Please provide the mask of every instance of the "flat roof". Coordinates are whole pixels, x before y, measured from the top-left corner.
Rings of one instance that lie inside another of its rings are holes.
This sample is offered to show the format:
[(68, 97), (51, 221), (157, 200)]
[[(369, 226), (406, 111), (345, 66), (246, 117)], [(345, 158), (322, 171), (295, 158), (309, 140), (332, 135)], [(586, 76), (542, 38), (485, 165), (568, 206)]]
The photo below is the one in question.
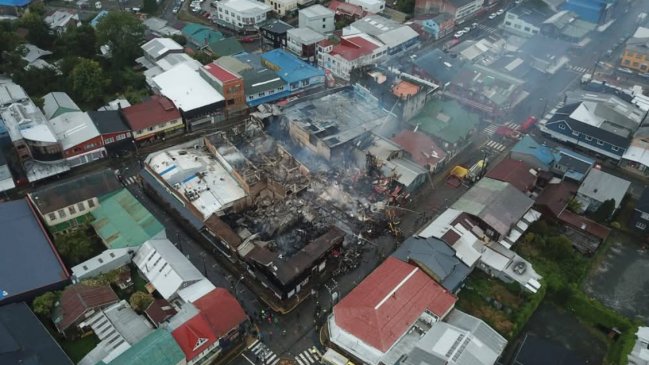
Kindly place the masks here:
[(224, 100), (223, 96), (198, 74), (198, 72), (185, 63), (181, 63), (153, 78), (153, 81), (157, 86), (162, 94), (170, 99), (181, 111), (188, 112), (206, 106), (211, 105)]
[(246, 0), (223, 0), (218, 3), (226, 6), (235, 11), (244, 13), (247, 12), (268, 12), (272, 10), (270, 6), (258, 1)]
[(299, 13), (305, 16), (310, 17), (327, 16), (331, 16), (333, 17), (335, 13), (331, 10), (319, 4), (316, 4), (300, 10), (299, 9)]
[(324, 70), (313, 66), (305, 62), (283, 49), (275, 49), (261, 55), (262, 60), (275, 66), (270, 69), (279, 68), (276, 72), (278, 76), (288, 83), (291, 83), (313, 78), (318, 77), (322, 78), (322, 82), (324, 82)]
[(59, 284), (68, 280), (69, 274), (38, 218), (26, 199), (0, 203), (0, 227), (3, 237), (0, 247), (0, 303), (13, 297)]
[(49, 125), (56, 136), (63, 149), (70, 149), (101, 135), (87, 112), (68, 112), (49, 120)]

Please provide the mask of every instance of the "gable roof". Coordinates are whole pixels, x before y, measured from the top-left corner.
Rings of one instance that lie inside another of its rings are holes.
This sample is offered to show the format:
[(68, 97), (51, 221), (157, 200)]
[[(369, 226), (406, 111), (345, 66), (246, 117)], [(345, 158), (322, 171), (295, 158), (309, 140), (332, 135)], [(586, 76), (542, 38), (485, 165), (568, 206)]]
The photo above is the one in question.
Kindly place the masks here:
[(539, 162), (543, 164), (546, 169), (549, 169), (558, 157), (550, 148), (537, 142), (533, 137), (529, 135), (525, 135), (522, 139), (515, 144), (511, 151), (512, 152), (528, 155), (530, 155), (537, 159)]
[(537, 176), (530, 171), (534, 171), (531, 166), (530, 166), (524, 162), (511, 159), (503, 159), (484, 176), (497, 180), (510, 183), (520, 191), (526, 193), (530, 191), (534, 188), (537, 178)]
[[(376, 49), (381, 46), (360, 35), (355, 35), (353, 36), (347, 36), (342, 38), (340, 43), (334, 46), (331, 52), (332, 55), (338, 55), (349, 61), (355, 60), (363, 56), (371, 54)], [(326, 42), (329, 40), (326, 39), (320, 42)]]
[(630, 182), (626, 180), (602, 171), (598, 169), (591, 169), (583, 181), (577, 192), (580, 195), (586, 196), (599, 202), (603, 202), (609, 199), (614, 199), (616, 208), (620, 206), (623, 198), (630, 186)]
[[(157, 329), (144, 338), (140, 341), (134, 344), (127, 350), (119, 356), (111, 361), (109, 365), (177, 365), (186, 358), (184, 354), (170, 333), (165, 329)], [(106, 365), (103, 361), (97, 365)]]
[(62, 181), (44, 186), (29, 194), (30, 199), (42, 215), (47, 215), (47, 214), (77, 203), (102, 196), (123, 188), (116, 178), (112, 169), (104, 169), (99, 171), (79, 176), (72, 177)]
[(2, 235), (0, 242), (0, 304), (22, 295), (60, 284), (68, 280), (69, 275), (57, 252), (32, 208), (25, 199), (0, 203), (0, 231)]
[(408, 130), (404, 130), (391, 139), (401, 146), (405, 151), (409, 153), (413, 160), (421, 166), (428, 166), (432, 167), (436, 166), (438, 162), (444, 160), (446, 157), (446, 153), (430, 138), (424, 134)]
[(25, 303), (23, 302), (0, 306), (0, 363), (5, 364), (46, 365), (50, 364), (65, 365), (72, 365), (72, 362), (36, 316)]
[(550, 184), (543, 189), (536, 199), (535, 205), (544, 207), (557, 217), (562, 212), (576, 192), (578, 188), (577, 184), (567, 181), (562, 181), (558, 184)]
[(210, 41), (208, 44), (208, 48), (215, 56), (219, 57), (235, 55), (239, 54), (245, 51), (243, 47), (239, 41), (234, 37), (227, 38), (222, 38), (224, 39)]
[(298, 58), (294, 55), (282, 49), (275, 49), (262, 54), (262, 63), (270, 69), (275, 70), (278, 76), (288, 83), (291, 83), (315, 77), (324, 77), (324, 71), (305, 62)]
[(175, 120), (180, 118), (180, 112), (169, 99), (163, 96), (153, 95), (150, 99), (128, 107), (121, 109), (121, 112), (126, 122), (133, 131), (145, 129), (163, 123)]
[(76, 284), (66, 287), (62, 293), (57, 305), (54, 310), (53, 322), (60, 331), (64, 331), (81, 318), (86, 311), (103, 307), (118, 302), (119, 298), (109, 285), (96, 287), (90, 286), (83, 284)]
[(456, 143), (466, 136), (470, 131), (478, 126), (479, 122), (479, 116), (469, 111), (462, 106), (455, 100), (447, 101), (432, 100), (426, 103), (419, 113), (409, 121), (409, 124), (420, 127), (421, 131), (425, 132), (448, 143), (452, 144)]
[(80, 111), (80, 109), (67, 93), (63, 92), (51, 92), (43, 96), (43, 109), (45, 116), (49, 119), (53, 118), (64, 113), (74, 111)]
[(192, 43), (200, 47), (207, 46), (209, 42), (218, 40), (223, 38), (223, 34), (207, 26), (195, 23), (187, 23), (181, 30), (183, 35)]
[(130, 131), (130, 129), (123, 119), (122, 116), (118, 110), (106, 110), (104, 111), (89, 111), (88, 114), (90, 118), (100, 133), (104, 134)]
[(155, 38), (145, 43), (141, 47), (145, 54), (152, 58), (152, 59), (157, 60), (169, 53), (178, 52), (183, 52), (183, 47), (172, 39), (170, 38), (160, 38)]
[(215, 288), (210, 292), (197, 300), (193, 303), (200, 311), (206, 320), (210, 328), (217, 338), (221, 338), (233, 329), (238, 328), (241, 324), (247, 320), (247, 315), (237, 300), (230, 292), (223, 288)]
[(443, 317), (451, 310), (454, 305), (456, 298), (438, 284), (420, 269), (410, 264), (401, 261), (390, 256), (335, 306), (333, 310), (335, 322), (338, 326), (365, 343), (385, 353), (425, 310), (439, 317)]

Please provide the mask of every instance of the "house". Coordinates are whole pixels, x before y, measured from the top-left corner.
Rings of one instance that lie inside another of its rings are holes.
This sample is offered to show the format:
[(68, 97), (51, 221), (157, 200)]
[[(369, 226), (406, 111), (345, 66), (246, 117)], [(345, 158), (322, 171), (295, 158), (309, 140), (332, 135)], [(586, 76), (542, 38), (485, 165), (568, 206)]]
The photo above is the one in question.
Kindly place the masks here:
[(560, 147), (555, 149), (555, 159), (551, 169), (551, 172), (562, 177), (563, 179), (581, 182), (595, 165), (596, 161), (593, 159), (566, 148)]
[[(15, 187), (14, 179), (4, 153), (0, 150), (0, 192), (5, 192), (10, 190)], [(0, 147), (2, 144), (2, 138), (0, 138)]]
[(393, 252), (391, 256), (412, 264), (420, 268), (438, 283), (451, 293), (458, 293), (472, 269), (464, 263), (457, 257), (453, 248), (442, 241), (434, 237), (426, 238), (414, 236), (408, 238)]
[(182, 131), (184, 124), (180, 112), (167, 97), (154, 95), (147, 100), (120, 110), (122, 117), (132, 131), (133, 138), (137, 142), (149, 141)]
[(51, 119), (56, 117), (62, 114), (70, 112), (80, 112), (81, 110), (68, 95), (67, 93), (63, 92), (51, 92), (43, 96), (43, 111), (47, 119)]
[(415, 19), (414, 21), (420, 24), (427, 33), (431, 34), (434, 39), (439, 39), (451, 33), (455, 26), (455, 20), (452, 15), (446, 13), (442, 13), (430, 17), (426, 16), (420, 19)]
[(629, 146), (622, 157), (621, 166), (634, 172), (643, 175), (649, 175), (649, 125), (647, 126), (641, 126), (634, 134)]
[(279, 77), (287, 84), (291, 94), (305, 90), (312, 89), (324, 86), (325, 76), (324, 71), (301, 60), (294, 55), (282, 49), (275, 49), (261, 54), (261, 61), (262, 65), (271, 70), (276, 72)]
[[(204, 295), (214, 287), (188, 259), (185, 255), (178, 250), (175, 245), (165, 238), (147, 240), (138, 250), (133, 260), (138, 269), (164, 299), (170, 301), (178, 297), (182, 298), (186, 302), (193, 302), (193, 298), (198, 298)], [(200, 282), (200, 285), (192, 285)]]
[(145, 314), (149, 320), (153, 323), (155, 327), (159, 328), (171, 318), (175, 316), (178, 312), (167, 300), (159, 298), (154, 300), (145, 310)]
[(301, 59), (310, 63), (315, 64), (316, 62), (316, 54), (317, 44), (321, 41), (325, 39), (325, 36), (309, 28), (299, 28), (295, 28), (287, 30), (287, 42), (286, 49), (297, 55)]
[(634, 365), (645, 365), (649, 364), (649, 327), (639, 327), (636, 333), (636, 341), (633, 348), (628, 356), (628, 363)]
[(80, 22), (79, 15), (73, 10), (57, 10), (44, 18), (44, 22), (48, 25), (50, 29), (60, 35), (66, 31), (70, 27), (77, 27), (81, 25), (81, 20)]
[(562, 10), (551, 16), (540, 25), (541, 34), (551, 37), (566, 40), (570, 42), (581, 43), (585, 41), (588, 34), (596, 29), (596, 24), (583, 20), (574, 12), (566, 10)]
[(91, 212), (93, 219), (91, 223), (97, 234), (104, 244), (109, 249), (113, 249), (129, 247), (138, 247), (148, 240), (156, 238), (164, 238), (166, 235), (163, 225), (126, 189), (124, 188), (111, 194), (106, 195), (99, 197), (99, 206)]
[(366, 34), (370, 36), (387, 46), (389, 54), (394, 54), (411, 48), (419, 43), (419, 37), (418, 33), (408, 26), (386, 18), (379, 15), (369, 15), (354, 22), (348, 27), (343, 29), (343, 35)]
[(67, 355), (26, 303), (7, 304), (0, 307), (0, 349), (0, 363), (7, 364), (25, 364), (44, 365), (49, 364), (72, 365), (73, 363)]
[(68, 112), (57, 116), (47, 121), (51, 131), (60, 145), (62, 150), (63, 156), (69, 166), (73, 167), (81, 165), (106, 157), (107, 153), (106, 149), (103, 144), (103, 140), (101, 135), (87, 112)]
[(32, 44), (27, 43), (23, 45), (27, 52), (21, 58), (28, 63), (24, 68), (26, 70), (33, 67), (39, 69), (55, 68), (55, 67), (42, 58), (54, 54), (50, 51), (44, 50)]
[(626, 41), (624, 52), (620, 61), (621, 66), (627, 68), (634, 70), (641, 73), (645, 73), (649, 72), (649, 28), (642, 27), (638, 27), (633, 36)]
[(509, 156), (512, 159), (524, 162), (533, 168), (545, 171), (549, 171), (553, 165), (556, 157), (554, 151), (551, 147), (545, 145), (538, 142), (530, 135), (524, 135), (522, 139), (515, 144), (510, 151)]
[(452, 15), (456, 23), (463, 23), (478, 13), (482, 8), (484, 0), (416, 0), (414, 14), (417, 16), (431, 14), (447, 13)]
[(210, 42), (219, 40), (224, 38), (223, 34), (207, 26), (201, 24), (193, 23), (188, 23), (180, 30), (187, 40), (189, 44), (194, 46), (200, 49), (207, 47)]
[(536, 186), (538, 174), (536, 170), (535, 170), (524, 162), (511, 159), (504, 159), (490, 169), (485, 176), (489, 178), (509, 183), (520, 191), (526, 194), (531, 193)]
[(319, 43), (317, 51), (318, 65), (323, 68), (331, 72), (335, 76), (345, 80), (349, 80), (351, 69), (366, 65), (375, 63), (386, 55), (388, 47), (368, 35), (362, 34), (342, 36), (339, 44), (335, 44), (328, 40), (324, 40)]
[(613, 160), (620, 160), (630, 144), (631, 138), (642, 122), (646, 115), (644, 111), (616, 96), (596, 93), (576, 93), (567, 95), (568, 104), (560, 108), (547, 120), (542, 120), (539, 125), (540, 130), (555, 139), (587, 149), (601, 156), (607, 157)]
[(125, 299), (114, 304), (98, 310), (84, 322), (79, 326), (84, 330), (91, 330), (99, 339), (99, 343), (79, 361), (77, 365), (94, 365), (103, 362), (110, 363), (110, 361), (120, 355), (153, 332), (151, 324), (142, 316), (137, 314), (131, 307)]
[(99, 198), (116, 191), (122, 188), (112, 169), (104, 169), (99, 171), (71, 178), (44, 186), (28, 194), (27, 197), (49, 230), (54, 235), (85, 226), (93, 217), (89, 214), (99, 206)]
[(335, 12), (332, 10), (319, 4), (318, 4), (299, 10), (298, 19), (299, 28), (307, 28), (312, 30), (321, 34), (329, 34), (335, 30)]
[(275, 19), (268, 22), (262, 26), (260, 26), (260, 32), (262, 39), (262, 49), (267, 50), (269, 49), (284, 48), (287, 46), (287, 31), (294, 28), (291, 25), (280, 20)]
[(413, 327), (430, 328), (434, 323), (443, 319), (451, 312), (457, 299), (425, 273), (422, 269), (393, 257), (389, 257), (381, 264), (338, 303), (334, 307), (327, 321), (327, 332), (333, 347), (350, 356), (355, 362), (376, 365), (380, 363), (395, 364), (403, 351), (390, 352), (399, 349), (399, 341), (407, 337)]
[(566, 0), (561, 7), (562, 9), (574, 12), (583, 20), (596, 24), (604, 24), (611, 20), (613, 16), (616, 0)]
[(354, 5), (358, 6), (364, 11), (368, 13), (372, 13), (377, 14), (382, 12), (385, 8), (385, 0), (349, 0), (348, 3)]
[(36, 212), (26, 199), (0, 203), (0, 229), (3, 235), (2, 244), (0, 248), (0, 304), (4, 304), (21, 301), (29, 301), (35, 297), (47, 291), (60, 289), (68, 282), (69, 274), (48, 235), (38, 218)]
[(109, 111), (104, 111), (88, 112), (88, 115), (101, 135), (101, 141), (108, 154), (117, 154), (128, 151), (132, 151), (134, 148), (134, 140), (132, 136), (131, 130), (124, 120), (119, 110), (113, 110)]
[(615, 201), (615, 211), (619, 208), (626, 193), (630, 186), (630, 182), (616, 176), (609, 174), (598, 169), (591, 169), (579, 188), (577, 192), (577, 198), (580, 203), (583, 210), (591, 213), (595, 211), (606, 201), (612, 199)]
[(298, 0), (266, 0), (265, 3), (270, 6), (275, 13), (281, 17), (286, 16), (291, 12), (297, 10), (298, 6)]
[(220, 355), (244, 341), (244, 327), (248, 321), (248, 317), (235, 297), (224, 288), (216, 288), (197, 300), (193, 303), (198, 313), (173, 330), (172, 335), (182, 350), (188, 363), (210, 363)]
[(505, 18), (501, 25), (501, 28), (513, 34), (525, 37), (531, 37), (541, 32), (541, 24), (550, 17), (556, 13), (543, 2), (534, 2), (521, 4), (512, 8), (506, 12)]
[(53, 310), (53, 314), (52, 319), (57, 330), (64, 336), (69, 336), (77, 331), (83, 332), (85, 325), (81, 325), (93, 316), (96, 312), (113, 304), (119, 302), (119, 298), (109, 285), (101, 286), (91, 286), (83, 284), (74, 284), (65, 288), (62, 293)]
[(347, 2), (342, 2), (337, 0), (333, 0), (328, 4), (328, 8), (334, 12), (335, 16), (335, 20), (344, 20), (350, 22), (364, 17), (369, 14), (361, 6), (352, 4)]
[(198, 68), (194, 68), (186, 63), (181, 63), (153, 78), (154, 88), (159, 94), (164, 96), (173, 103), (180, 112), (189, 129), (208, 123), (214, 123), (217, 114), (222, 114), (225, 104), (224, 97), (204, 79), (199, 75)]
[(519, 53), (527, 59), (530, 66), (543, 73), (550, 74), (554, 74), (568, 63), (570, 60), (566, 55), (573, 45), (561, 39), (550, 38), (539, 34), (535, 34), (519, 49)]
[(429, 137), (422, 133), (408, 130), (403, 130), (391, 139), (403, 148), (415, 162), (429, 171), (435, 173), (446, 161), (447, 154)]
[(239, 110), (246, 107), (245, 88), (243, 77), (237, 73), (229, 71), (216, 63), (213, 62), (202, 67), (199, 72), (201, 76), (224, 97), (226, 110)]
[(165, 57), (171, 54), (179, 54), (184, 52), (184, 48), (179, 44), (170, 38), (162, 37), (157, 37), (143, 44), (141, 47), (143, 51), (143, 55), (149, 62), (154, 64)]
[(96, 29), (97, 26), (103, 17), (104, 18), (107, 14), (108, 16), (108, 11), (106, 10), (101, 10), (89, 23), (89, 24), (91, 27)]
[(630, 226), (634, 229), (640, 232), (649, 232), (649, 188), (645, 188), (643, 192), (636, 202), (634, 209), (633, 215), (631, 218)]
[(530, 333), (526, 333), (517, 350), (511, 364), (514, 365), (534, 365), (545, 364), (568, 365), (585, 365), (590, 363), (585, 359), (580, 355), (574, 351), (569, 349), (562, 344)]
[(167, 25), (167, 21), (160, 18), (154, 17), (147, 17), (142, 23), (153, 35), (161, 37), (170, 37), (174, 35), (181, 35), (182, 33), (181, 31), (171, 26)]
[(214, 40), (209, 42), (207, 48), (214, 56), (219, 57), (236, 55), (245, 52), (243, 47), (236, 37), (229, 37), (218, 40)]
[(493, 365), (497, 363), (507, 344), (507, 340), (482, 320), (454, 308), (443, 322), (436, 322), (429, 331), (425, 333), (400, 364), (406, 365), (437, 364), (459, 365), (471, 363), (477, 365)]
[(117, 269), (122, 267), (130, 263), (135, 252), (135, 250), (126, 246), (125, 248), (109, 249), (104, 251), (100, 254), (85, 261), (71, 268), (72, 274), (72, 280), (75, 284), (82, 280), (92, 278)]
[(144, 364), (169, 365), (182, 365), (186, 364), (185, 355), (171, 333), (166, 329), (159, 328), (155, 330), (138, 342), (134, 344), (124, 352), (109, 362), (100, 362), (99, 365), (121, 365)]
[(251, 32), (256, 32), (258, 26), (266, 21), (267, 15), (272, 9), (270, 6), (258, 1), (250, 0), (226, 0), (215, 3), (216, 9), (218, 16), (215, 20), (217, 24), (236, 31)]

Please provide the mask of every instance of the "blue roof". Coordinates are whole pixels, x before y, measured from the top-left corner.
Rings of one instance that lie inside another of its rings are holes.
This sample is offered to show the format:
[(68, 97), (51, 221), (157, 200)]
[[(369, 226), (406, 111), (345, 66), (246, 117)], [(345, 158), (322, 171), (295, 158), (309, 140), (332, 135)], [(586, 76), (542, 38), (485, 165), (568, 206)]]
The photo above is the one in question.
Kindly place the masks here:
[(558, 159), (557, 153), (553, 153), (552, 149), (544, 145), (540, 144), (529, 135), (525, 135), (512, 149), (512, 152), (515, 152), (534, 156), (535, 158), (548, 167), (552, 165), (554, 161)]
[(26, 199), (0, 203), (0, 231), (3, 237), (0, 243), (0, 305), (5, 300), (12, 300), (12, 297), (46, 288), (67, 281), (69, 276), (55, 249)]
[(29, 5), (32, 1), (33, 0), (0, 0), (0, 6), (10, 6), (21, 7)]
[(102, 10), (91, 20), (89, 24), (94, 28), (95, 28), (100, 20), (107, 15), (108, 15), (108, 11), (104, 10)]
[(291, 83), (309, 79), (315, 77), (322, 77), (324, 83), (324, 70), (313, 66), (301, 60), (295, 56), (282, 49), (275, 49), (265, 53), (261, 56), (268, 68), (277, 72), (278, 76), (287, 83)]
[(182, 29), (183, 35), (192, 43), (198, 46), (207, 46), (210, 42), (219, 40), (223, 38), (223, 34), (208, 27), (200, 24), (192, 23), (187, 23)]

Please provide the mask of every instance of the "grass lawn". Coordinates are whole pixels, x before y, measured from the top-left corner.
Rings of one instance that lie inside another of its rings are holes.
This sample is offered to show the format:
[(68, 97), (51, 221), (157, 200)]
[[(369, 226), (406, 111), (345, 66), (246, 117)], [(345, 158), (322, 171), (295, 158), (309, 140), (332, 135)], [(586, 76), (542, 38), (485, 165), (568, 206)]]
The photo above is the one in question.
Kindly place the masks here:
[(93, 334), (88, 336), (78, 339), (74, 341), (62, 341), (61, 345), (63, 349), (74, 363), (78, 362), (87, 354), (99, 343), (99, 339)]

